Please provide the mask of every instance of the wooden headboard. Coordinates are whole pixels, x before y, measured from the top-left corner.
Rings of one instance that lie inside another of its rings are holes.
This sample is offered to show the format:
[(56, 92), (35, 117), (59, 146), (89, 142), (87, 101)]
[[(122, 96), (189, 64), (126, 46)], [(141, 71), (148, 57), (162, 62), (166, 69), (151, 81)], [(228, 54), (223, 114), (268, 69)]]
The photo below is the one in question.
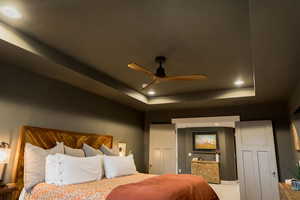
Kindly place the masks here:
[(18, 189), (18, 194), (20, 193), (24, 185), (23, 179), (24, 173), (24, 153), (25, 143), (30, 143), (37, 146), (47, 149), (54, 147), (56, 144), (56, 142), (62, 142), (66, 145), (73, 148), (82, 148), (83, 142), (95, 148), (100, 148), (101, 145), (104, 144), (109, 147), (112, 148), (113, 141), (113, 137), (108, 135), (91, 134), (59, 130), (43, 128), (26, 126), (22, 126), (20, 132), (20, 136), (16, 156), (17, 162), (14, 169), (13, 176), (14, 181), (17, 185)]

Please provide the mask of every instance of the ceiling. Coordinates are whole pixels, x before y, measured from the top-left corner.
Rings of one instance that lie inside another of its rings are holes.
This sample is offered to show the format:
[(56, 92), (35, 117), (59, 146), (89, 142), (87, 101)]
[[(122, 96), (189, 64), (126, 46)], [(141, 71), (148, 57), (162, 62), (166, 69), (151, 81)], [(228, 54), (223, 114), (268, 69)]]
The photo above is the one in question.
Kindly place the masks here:
[[(16, 20), (0, 15), (0, 20), (46, 48), (66, 58), (71, 58), (73, 63), (60, 62), (61, 65), (70, 67), (75, 62), (92, 72), (90, 77), (113, 88), (114, 93), (121, 93), (131, 97), (127, 100), (134, 107), (138, 100), (144, 103), (143, 109), (157, 109), (202, 106), (210, 104), (228, 104), (276, 101), (286, 101), (289, 97), (297, 80), (299, 58), (297, 57), (299, 40), (297, 24), (299, 3), (293, 0), (281, 1), (253, 0), (251, 2), (236, 0), (219, 1), (213, 0), (192, 0), (187, 2), (180, 0), (153, 1), (135, 0), (129, 2), (123, 1), (100, 1), (60, 0), (44, 1), (34, 0), (20, 1), (2, 0), (0, 6), (9, 5), (16, 7), (23, 15), (22, 19)], [(148, 77), (141, 73), (133, 71), (127, 68), (128, 63), (135, 62), (154, 72), (157, 66), (153, 59), (158, 55), (163, 55), (167, 57), (166, 69), (168, 75), (206, 74), (209, 78), (204, 81), (195, 81), (167, 82), (156, 85), (152, 88), (156, 93), (155, 97), (147, 97), (147, 91), (141, 90), (141, 85), (149, 81)], [(242, 79), (245, 83), (244, 88), (254, 90), (248, 94), (239, 90), (235, 95), (227, 94), (237, 87), (233, 84), (236, 79)], [(49, 56), (42, 62), (50, 68), (54, 68), (52, 61), (57, 64), (57, 59)], [(3, 61), (17, 65), (23, 65), (6, 55)], [(104, 93), (99, 94), (110, 98), (110, 92)], [(90, 85), (83, 87), (76, 85), (82, 88), (91, 91)], [(69, 83), (75, 85), (70, 77)], [(93, 77), (99, 74), (98, 78)], [(4, 50), (0, 55), (4, 55)], [(37, 69), (33, 70), (39, 73)]]

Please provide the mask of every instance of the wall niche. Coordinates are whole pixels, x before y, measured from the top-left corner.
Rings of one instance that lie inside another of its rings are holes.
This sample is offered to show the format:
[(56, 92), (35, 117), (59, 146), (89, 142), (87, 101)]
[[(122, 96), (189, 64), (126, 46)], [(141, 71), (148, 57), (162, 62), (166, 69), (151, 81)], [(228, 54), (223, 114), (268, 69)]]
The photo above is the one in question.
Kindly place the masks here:
[[(186, 174), (191, 174), (191, 162), (193, 158), (198, 158), (202, 160), (215, 161), (217, 153), (219, 156), (220, 168), (220, 172), (221, 180), (230, 181), (237, 180), (236, 158), (234, 128), (220, 127), (208, 127), (206, 128), (200, 127), (198, 128), (179, 128), (177, 132), (178, 146), (178, 167), (179, 173)], [(205, 150), (193, 151), (193, 132), (216, 132), (217, 134), (218, 146), (216, 150)]]

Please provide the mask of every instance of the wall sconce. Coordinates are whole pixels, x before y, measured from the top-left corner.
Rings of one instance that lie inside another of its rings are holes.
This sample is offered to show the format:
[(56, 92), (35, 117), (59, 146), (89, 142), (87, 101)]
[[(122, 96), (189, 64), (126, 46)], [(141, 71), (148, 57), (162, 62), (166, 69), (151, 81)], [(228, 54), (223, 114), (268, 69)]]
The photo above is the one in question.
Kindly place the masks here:
[(5, 142), (0, 142), (0, 182), (1, 180), (0, 185), (0, 187), (4, 185), (3, 182), (3, 177), (5, 169), (6, 164), (9, 162), (10, 155), (10, 151), (9, 144)]
[(118, 144), (119, 156), (126, 156), (126, 148), (127, 144), (122, 142), (119, 142)]
[(7, 164), (9, 161), (10, 153), (9, 144), (5, 142), (0, 142), (0, 164)]

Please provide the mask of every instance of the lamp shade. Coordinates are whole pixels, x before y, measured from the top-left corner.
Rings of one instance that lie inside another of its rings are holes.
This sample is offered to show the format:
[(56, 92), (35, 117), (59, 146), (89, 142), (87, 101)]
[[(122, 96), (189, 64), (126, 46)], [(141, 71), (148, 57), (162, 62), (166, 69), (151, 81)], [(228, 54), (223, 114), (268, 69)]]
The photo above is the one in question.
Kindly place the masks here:
[(10, 149), (8, 148), (0, 148), (0, 164), (5, 164), (9, 162), (10, 153)]

